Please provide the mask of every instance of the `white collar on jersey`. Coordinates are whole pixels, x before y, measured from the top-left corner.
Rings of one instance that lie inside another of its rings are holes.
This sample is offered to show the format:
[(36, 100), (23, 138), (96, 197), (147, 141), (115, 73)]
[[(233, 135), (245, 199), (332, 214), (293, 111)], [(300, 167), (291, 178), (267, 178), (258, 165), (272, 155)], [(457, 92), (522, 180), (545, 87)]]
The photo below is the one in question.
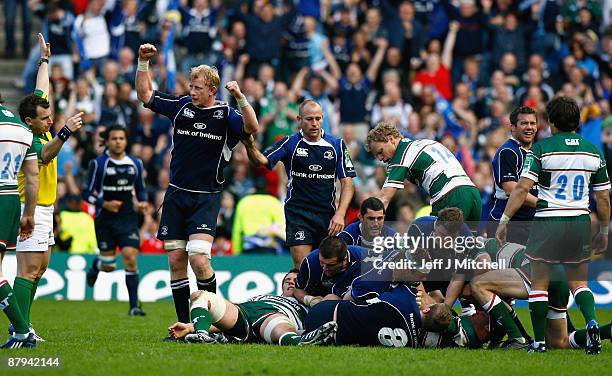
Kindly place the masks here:
[(515, 137), (511, 135), (509, 139), (514, 141), (520, 148), (526, 151), (528, 151), (528, 149), (524, 148), (522, 145)]
[(325, 133), (323, 129), (321, 131), (321, 139), (315, 142), (308, 141), (304, 136), (302, 131), (300, 128), (299, 133), (302, 138), (303, 139), (301, 140), (310, 145), (328, 146), (332, 146), (329, 142), (324, 139), (325, 135)]

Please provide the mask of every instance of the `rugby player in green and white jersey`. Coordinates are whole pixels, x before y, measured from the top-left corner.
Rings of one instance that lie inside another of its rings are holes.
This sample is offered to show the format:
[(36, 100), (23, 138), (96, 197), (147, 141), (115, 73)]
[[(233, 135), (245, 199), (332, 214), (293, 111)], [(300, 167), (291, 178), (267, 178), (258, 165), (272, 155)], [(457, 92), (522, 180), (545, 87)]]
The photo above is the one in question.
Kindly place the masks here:
[(369, 132), (365, 145), (378, 160), (388, 163), (387, 172), (387, 177), (379, 197), (384, 203), (386, 207), (395, 194), (396, 190), (404, 188), (404, 180), (408, 180), (424, 190), (431, 198), (432, 211), (431, 215), (436, 217), (440, 210), (450, 207), (456, 207), (462, 210), (465, 221), (470, 223), (470, 227), (474, 230), (480, 220), (482, 208), (480, 193), (453, 154), (444, 146), (436, 141), (424, 139), (420, 140), (413, 140), (404, 138), (395, 126), (381, 121), (376, 127)]
[(336, 329), (336, 325), (328, 325), (308, 334), (307, 338), (303, 338), (297, 333), (303, 331), (307, 308), (299, 303), (293, 296), (298, 270), (293, 268), (282, 280), (282, 296), (272, 295), (261, 295), (239, 304), (232, 303), (213, 293), (206, 291), (196, 291), (191, 296), (191, 317), (192, 323), (185, 323), (177, 322), (168, 328), (170, 336), (179, 339), (184, 339), (188, 342), (199, 343), (217, 343), (219, 338), (213, 334), (219, 331), (226, 336), (243, 343), (263, 343), (283, 345), (300, 345), (321, 344), (330, 339)]
[[(527, 299), (531, 294), (531, 286), (530, 273), (533, 262), (526, 255), (526, 246), (514, 243), (506, 243), (500, 247), (496, 239), (488, 239), (478, 257), (484, 256), (497, 264), (505, 267), (505, 269), (492, 270), (474, 278), (470, 283), (472, 297), (488, 312), (492, 320), (501, 322), (509, 337), (503, 347), (510, 349), (527, 347), (523, 339), (523, 335), (513, 321), (504, 314), (508, 309), (499, 297), (518, 299)], [(569, 298), (569, 286), (561, 267), (555, 267), (548, 288), (548, 309), (547, 316), (549, 320), (546, 330), (546, 344), (552, 348), (585, 348), (587, 344), (587, 329), (579, 330), (568, 333), (567, 328), (567, 306)], [(608, 339), (612, 337), (610, 324), (601, 327), (601, 339)]]
[[(36, 343), (33, 334), (29, 334), (28, 321), (23, 317), (13, 290), (6, 279), (1, 276), (1, 262), (6, 250), (15, 250), (18, 236), (23, 240), (31, 236), (34, 229), (34, 211), (37, 199), (38, 187), (38, 168), (36, 152), (31, 149), (33, 138), (32, 130), (20, 121), (19, 117), (3, 105), (0, 97), (0, 213), (3, 213), (0, 217), (0, 306), (14, 327), (15, 332), (1, 348), (35, 347)], [(17, 185), (17, 175), (21, 168), (26, 178), (25, 191), (25, 205), (23, 215), (21, 215), (21, 207)]]
[[(610, 217), (610, 183), (606, 168), (606, 163), (601, 151), (594, 145), (576, 133), (580, 122), (580, 110), (575, 101), (568, 97), (556, 97), (547, 104), (546, 110), (553, 135), (533, 145), (526, 158), (521, 177), (511, 194), (497, 230), (496, 237), (500, 244), (504, 244), (509, 220), (523, 204), (528, 191), (537, 183), (539, 192), (535, 215), (524, 255), (531, 260), (531, 275), (532, 289), (529, 294), (529, 304), (535, 340), (530, 346), (530, 352), (546, 352), (545, 339), (547, 320), (549, 283), (554, 264), (562, 264), (571, 290), (587, 324), (587, 354), (598, 354), (601, 350), (600, 332), (596, 319), (593, 293), (587, 288), (588, 265), (591, 255), (591, 240), (596, 253), (607, 249)], [(589, 188), (594, 192), (600, 228), (599, 233), (592, 239), (589, 212)]]

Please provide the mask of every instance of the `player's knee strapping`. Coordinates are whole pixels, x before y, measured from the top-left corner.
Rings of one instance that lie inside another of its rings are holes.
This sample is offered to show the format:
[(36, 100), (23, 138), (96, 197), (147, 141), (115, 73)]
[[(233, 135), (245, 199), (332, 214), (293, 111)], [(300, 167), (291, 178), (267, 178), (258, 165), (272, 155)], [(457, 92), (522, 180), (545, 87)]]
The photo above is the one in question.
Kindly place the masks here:
[(289, 325), (292, 331), (298, 330), (288, 317), (280, 315), (270, 320), (263, 332), (263, 338), (267, 343), (272, 344), (272, 340), (271, 335), (275, 328), (281, 325)]
[(222, 319), (226, 311), (226, 304), (224, 299), (218, 295), (207, 291), (202, 291), (193, 301), (192, 299), (191, 309), (198, 308), (202, 308), (208, 310), (210, 313), (213, 325)]
[(187, 242), (184, 240), (168, 240), (164, 241), (164, 250), (169, 251), (171, 251), (177, 249), (185, 250), (186, 248)]
[(199, 239), (191, 240), (187, 241), (186, 249), (189, 256), (200, 254), (204, 255), (210, 259), (211, 257), (212, 243), (208, 241)]
[(554, 320), (563, 319), (567, 318), (566, 309), (553, 307), (549, 306), (549, 307), (546, 318), (550, 320)]
[(99, 269), (106, 271), (114, 270), (116, 267), (116, 256), (98, 256), (99, 262)]

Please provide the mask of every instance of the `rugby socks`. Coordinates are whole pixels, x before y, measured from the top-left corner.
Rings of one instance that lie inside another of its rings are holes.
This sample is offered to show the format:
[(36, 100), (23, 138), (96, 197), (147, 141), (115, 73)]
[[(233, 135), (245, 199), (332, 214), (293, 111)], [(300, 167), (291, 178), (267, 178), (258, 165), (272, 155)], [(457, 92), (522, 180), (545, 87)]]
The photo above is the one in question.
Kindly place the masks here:
[(216, 276), (213, 272), (213, 274), (210, 278), (206, 279), (197, 279), (197, 284), (198, 290), (208, 291), (212, 293), (216, 293)]
[(129, 271), (125, 270), (125, 276), (126, 286), (128, 291), (130, 308), (135, 308), (138, 304), (138, 290), (139, 278), (138, 271)]
[(30, 320), (29, 314), (30, 312), (32, 293), (33, 288), (34, 290), (34, 282), (22, 277), (17, 277), (16, 276), (13, 289), (22, 317), (29, 326)]
[(284, 346), (297, 346), (301, 340), (301, 336), (298, 335), (294, 332), (287, 332), (282, 335), (279, 339), (279, 345)]
[(570, 333), (575, 332), (576, 330), (576, 329), (573, 324), (573, 323), (570, 318), (569, 314), (566, 315), (567, 332)]
[[(575, 349), (580, 349), (585, 347), (587, 343), (587, 329), (582, 329), (570, 333), (569, 338), (570, 346)], [(612, 335), (612, 324), (608, 324), (600, 327), (600, 333), (601, 339), (611, 339)]]
[(91, 270), (95, 272), (95, 273), (99, 273), (100, 269), (99, 270), (100, 262), (99, 257), (96, 256), (93, 261), (92, 264)]
[(29, 333), (29, 322), (26, 322), (23, 317), (14, 292), (7, 280), (0, 280), (0, 307), (4, 312), (13, 326), (16, 334), (21, 334), (23, 335)]
[(539, 343), (544, 343), (547, 323), (548, 301), (548, 292), (541, 290), (532, 290), (529, 294), (529, 306), (531, 319), (534, 332), (534, 340)]
[(572, 293), (573, 293), (576, 304), (580, 309), (587, 323), (592, 320), (596, 320), (595, 313), (595, 307), (594, 298), (592, 293), (590, 289), (584, 286), (582, 286), (575, 289)]
[(510, 313), (513, 320), (516, 326), (519, 330), (523, 338), (524, 338), (528, 341), (526, 342), (531, 342), (532, 338), (531, 337), (527, 332), (515, 311), (513, 308), (510, 308)]
[(208, 331), (210, 328), (212, 323), (212, 319), (209, 311), (204, 308), (200, 307), (196, 307), (191, 309), (191, 322), (193, 323), (195, 331), (203, 331), (201, 330)]
[(523, 337), (520, 331), (517, 327), (507, 307), (497, 295), (493, 293), (493, 297), (490, 301), (483, 305), (483, 308), (489, 315), (493, 320), (499, 320), (503, 326), (506, 330), (508, 335), (508, 339), (518, 338)]
[(171, 286), (172, 294), (178, 321), (184, 323), (190, 322), (189, 307), (189, 303), (190, 291), (189, 282), (188, 278), (181, 278), (183, 279), (171, 280)]

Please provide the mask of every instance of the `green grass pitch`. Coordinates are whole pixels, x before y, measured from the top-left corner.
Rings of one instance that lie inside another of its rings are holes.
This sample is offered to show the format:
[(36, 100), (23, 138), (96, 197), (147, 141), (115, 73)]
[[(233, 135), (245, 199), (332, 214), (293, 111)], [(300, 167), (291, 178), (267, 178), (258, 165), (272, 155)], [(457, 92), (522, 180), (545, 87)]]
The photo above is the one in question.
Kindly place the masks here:
[[(214, 375), (229, 374), (252, 375), (270, 374), (283, 375), (331, 375), (335, 374), (364, 375), (510, 375), (527, 374), (535, 376), (549, 375), (609, 375), (612, 368), (612, 344), (606, 340), (600, 356), (586, 356), (583, 351), (571, 350), (550, 351), (546, 354), (528, 354), (524, 351), (446, 349), (442, 350), (422, 350), (382, 348), (330, 347), (291, 348), (265, 345), (195, 345), (180, 343), (165, 343), (160, 340), (175, 317), (172, 301), (144, 304), (147, 317), (128, 317), (126, 302), (78, 302), (41, 300), (33, 303), (32, 320), (37, 330), (48, 342), (38, 344), (37, 349), (7, 350), (0, 352), (0, 375), (52, 375), (140, 375), (144, 376), (163, 375)], [(9, 357), (58, 357), (62, 360), (59, 368), (10, 368), (7, 364)], [(612, 309), (600, 309), (598, 313), (599, 323), (612, 322)], [(526, 326), (531, 327), (528, 312), (524, 308), (519, 312)], [(576, 325), (583, 327), (579, 312), (572, 310), (571, 315)], [(0, 320), (0, 328), (6, 328), (9, 323), (3, 314)], [(2, 329), (2, 341), (8, 336)]]

